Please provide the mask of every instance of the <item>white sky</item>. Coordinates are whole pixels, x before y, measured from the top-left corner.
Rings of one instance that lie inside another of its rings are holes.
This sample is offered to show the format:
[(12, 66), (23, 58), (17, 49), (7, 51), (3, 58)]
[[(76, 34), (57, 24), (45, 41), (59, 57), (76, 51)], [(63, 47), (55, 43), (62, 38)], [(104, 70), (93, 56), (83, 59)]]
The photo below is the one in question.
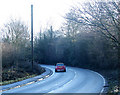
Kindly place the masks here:
[(31, 4), (33, 4), (33, 8), (34, 12), (33, 11), (34, 19), (34, 34), (39, 32), (41, 27), (43, 30), (44, 28), (48, 28), (51, 24), (55, 30), (59, 29), (61, 25), (64, 20), (62, 16), (65, 16), (65, 13), (69, 12), (70, 7), (76, 5), (78, 2), (83, 3), (81, 2), (91, 1), (93, 0), (0, 0), (0, 29), (2, 28), (5, 23), (9, 22), (9, 21), (11, 18), (16, 19), (20, 19), (26, 23), (29, 27), (30, 30), (31, 20)]
[(41, 26), (42, 29), (49, 27), (51, 25), (53, 25), (54, 30), (55, 29), (59, 29), (63, 21), (64, 20), (62, 16), (63, 16), (69, 11), (70, 7), (74, 5), (78, 2), (82, 2), (85, 0), (0, 0), (0, 28), (2, 28), (5, 23), (9, 22), (9, 21), (11, 18), (16, 19), (20, 19), (26, 23), (29, 27), (30, 29), (31, 12), (31, 4), (33, 4), (34, 16), (34, 33), (40, 32), (39, 31)]

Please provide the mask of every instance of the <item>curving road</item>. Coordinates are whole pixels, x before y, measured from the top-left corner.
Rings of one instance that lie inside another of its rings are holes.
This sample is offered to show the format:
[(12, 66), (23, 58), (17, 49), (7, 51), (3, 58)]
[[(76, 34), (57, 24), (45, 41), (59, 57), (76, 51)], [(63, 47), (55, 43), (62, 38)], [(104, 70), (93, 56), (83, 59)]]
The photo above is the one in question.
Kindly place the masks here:
[(98, 93), (102, 92), (103, 88), (104, 84), (105, 86), (105, 81), (103, 77), (99, 74), (90, 70), (77, 68), (71, 67), (67, 67), (67, 71), (65, 72), (56, 73), (54, 72), (55, 66), (47, 65), (43, 65), (41, 66), (46, 67), (52, 70), (53, 70), (53, 74), (49, 77), (45, 79), (35, 83), (18, 88), (10, 89), (12, 90), (5, 91), (2, 93)]

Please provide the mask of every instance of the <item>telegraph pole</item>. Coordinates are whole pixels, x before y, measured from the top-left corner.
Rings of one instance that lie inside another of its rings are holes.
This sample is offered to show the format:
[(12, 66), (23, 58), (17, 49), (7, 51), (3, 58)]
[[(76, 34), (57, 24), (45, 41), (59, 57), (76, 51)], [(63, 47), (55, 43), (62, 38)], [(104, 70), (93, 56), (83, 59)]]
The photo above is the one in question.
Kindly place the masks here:
[(32, 72), (33, 70), (33, 5), (31, 5), (31, 50), (32, 62)]

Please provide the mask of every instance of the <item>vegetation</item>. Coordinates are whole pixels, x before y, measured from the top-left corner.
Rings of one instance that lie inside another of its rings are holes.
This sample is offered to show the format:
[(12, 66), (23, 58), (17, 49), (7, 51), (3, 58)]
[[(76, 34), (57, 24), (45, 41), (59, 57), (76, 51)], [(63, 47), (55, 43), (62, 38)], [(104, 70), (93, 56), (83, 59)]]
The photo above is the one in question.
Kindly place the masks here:
[[(23, 77), (23, 79), (28, 78), (34, 75), (38, 75), (44, 72), (45, 70), (45, 69), (39, 66), (38, 68), (38, 64), (34, 62), (34, 70), (32, 70), (32, 66), (30, 60), (31, 62), (31, 53), (30, 40), (28, 28), (22, 21), (18, 20), (11, 20), (9, 23), (5, 24), (5, 26), (2, 31), (3, 32), (2, 47), (2, 83), (3, 85), (9, 83), (15, 82), (21, 80)], [(29, 77), (26, 77), (27, 76)]]

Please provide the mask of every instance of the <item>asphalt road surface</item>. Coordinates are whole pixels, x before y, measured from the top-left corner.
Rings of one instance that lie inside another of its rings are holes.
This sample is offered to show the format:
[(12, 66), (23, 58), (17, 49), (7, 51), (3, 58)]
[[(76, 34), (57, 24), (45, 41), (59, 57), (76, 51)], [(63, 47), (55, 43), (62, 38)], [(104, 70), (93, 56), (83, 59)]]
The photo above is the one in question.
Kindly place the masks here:
[(41, 66), (46, 67), (52, 70), (53, 72), (53, 74), (49, 77), (45, 79), (35, 83), (21, 87), (12, 89), (7, 91), (2, 92), (5, 93), (99, 93), (103, 91), (103, 87), (105, 84), (105, 79), (99, 74), (90, 70), (77, 68), (71, 67), (67, 67), (67, 71), (65, 72), (59, 72), (55, 73), (55, 66), (47, 65), (43, 65)]

